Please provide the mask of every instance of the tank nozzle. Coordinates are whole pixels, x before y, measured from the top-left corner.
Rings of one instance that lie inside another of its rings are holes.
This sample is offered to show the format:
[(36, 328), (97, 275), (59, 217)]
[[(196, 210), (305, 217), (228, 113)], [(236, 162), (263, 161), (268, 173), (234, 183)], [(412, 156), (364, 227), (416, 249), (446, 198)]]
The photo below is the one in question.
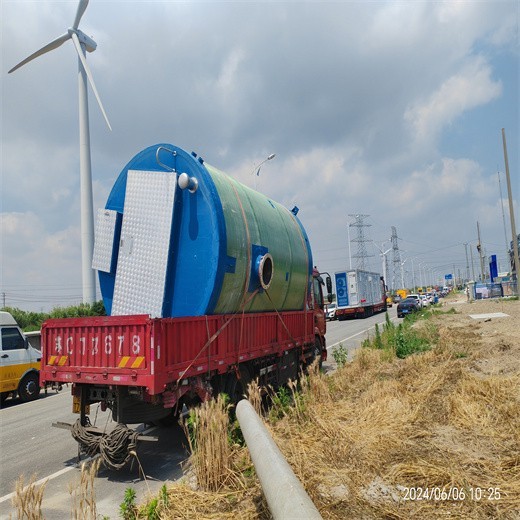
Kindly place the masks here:
[(188, 189), (190, 193), (195, 193), (198, 188), (198, 182), (195, 177), (191, 177), (186, 173), (181, 173), (178, 178), (178, 183), (179, 187), (183, 190)]
[(262, 289), (268, 290), (270, 286), (272, 281), (274, 268), (273, 259), (271, 254), (267, 253), (263, 255), (258, 257), (256, 261), (257, 273)]

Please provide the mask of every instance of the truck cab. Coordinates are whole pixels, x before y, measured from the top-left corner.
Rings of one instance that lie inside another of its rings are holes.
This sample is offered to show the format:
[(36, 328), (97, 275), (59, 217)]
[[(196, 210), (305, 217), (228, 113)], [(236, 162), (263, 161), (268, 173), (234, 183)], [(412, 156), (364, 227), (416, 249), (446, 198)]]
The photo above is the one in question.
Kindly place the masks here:
[(41, 352), (33, 348), (10, 313), (1, 311), (0, 316), (0, 400), (2, 404), (10, 394), (17, 393), (22, 403), (36, 399), (40, 393), (39, 374), (41, 358)]

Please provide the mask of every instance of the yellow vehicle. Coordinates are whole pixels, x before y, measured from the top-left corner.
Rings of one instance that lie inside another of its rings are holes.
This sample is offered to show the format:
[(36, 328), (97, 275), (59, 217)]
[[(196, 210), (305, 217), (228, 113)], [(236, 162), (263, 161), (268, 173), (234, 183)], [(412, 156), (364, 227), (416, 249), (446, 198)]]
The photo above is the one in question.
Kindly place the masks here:
[(33, 348), (10, 313), (0, 311), (0, 403), (4, 402), (8, 395), (17, 393), (22, 403), (36, 399), (40, 392), (39, 373), (41, 362), (41, 352)]
[(400, 296), (402, 298), (400, 299), (404, 299), (408, 296), (409, 292), (408, 290), (404, 289), (398, 289), (397, 291), (396, 289), (396, 294)]
[(393, 305), (393, 300), (391, 296), (388, 296), (386, 299), (387, 308), (388, 307), (392, 307)]

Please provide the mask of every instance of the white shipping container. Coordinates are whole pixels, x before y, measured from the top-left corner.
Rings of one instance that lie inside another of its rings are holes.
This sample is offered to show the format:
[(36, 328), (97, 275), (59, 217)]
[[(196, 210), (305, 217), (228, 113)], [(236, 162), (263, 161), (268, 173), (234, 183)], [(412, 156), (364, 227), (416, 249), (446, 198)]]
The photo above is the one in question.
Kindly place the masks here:
[(382, 287), (379, 273), (370, 272), (359, 270), (351, 270), (347, 271), (335, 272), (336, 292), (338, 307), (350, 307), (371, 306), (380, 303), (383, 299)]

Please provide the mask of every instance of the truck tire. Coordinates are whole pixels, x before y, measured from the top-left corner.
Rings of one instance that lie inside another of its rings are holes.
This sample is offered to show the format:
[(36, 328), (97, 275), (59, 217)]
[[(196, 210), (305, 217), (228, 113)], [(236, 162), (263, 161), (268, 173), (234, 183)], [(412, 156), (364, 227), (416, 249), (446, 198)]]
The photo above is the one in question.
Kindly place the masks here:
[(30, 372), (23, 377), (18, 388), (18, 393), (19, 397), (22, 402), (27, 402), (35, 400), (39, 396), (40, 392), (39, 379), (38, 374), (34, 372)]
[(229, 396), (231, 403), (235, 404), (244, 399), (247, 392), (247, 387), (251, 380), (250, 374), (248, 368), (244, 366), (239, 367), (240, 375), (240, 380), (234, 372), (228, 374), (226, 383), (225, 388), (225, 393)]
[(170, 427), (178, 424), (181, 412), (182, 404), (178, 406), (174, 406), (171, 411), (167, 416), (160, 419), (158, 421), (154, 421), (154, 424), (164, 427)]
[(8, 397), (10, 393), (11, 392), (3, 392), (1, 393), (0, 394), (0, 407), (4, 406), (3, 405), (3, 404)]
[(312, 355), (307, 358), (305, 369), (305, 373), (307, 373), (308, 369), (317, 358), (318, 360), (318, 367), (321, 372), (323, 362), (321, 354), (322, 350), (322, 345), (320, 339), (316, 336), (314, 345), (312, 351)]
[(318, 359), (319, 370), (321, 371), (323, 365), (322, 356), (322, 345), (320, 340), (316, 337), (315, 341), (314, 350), (314, 359)]

